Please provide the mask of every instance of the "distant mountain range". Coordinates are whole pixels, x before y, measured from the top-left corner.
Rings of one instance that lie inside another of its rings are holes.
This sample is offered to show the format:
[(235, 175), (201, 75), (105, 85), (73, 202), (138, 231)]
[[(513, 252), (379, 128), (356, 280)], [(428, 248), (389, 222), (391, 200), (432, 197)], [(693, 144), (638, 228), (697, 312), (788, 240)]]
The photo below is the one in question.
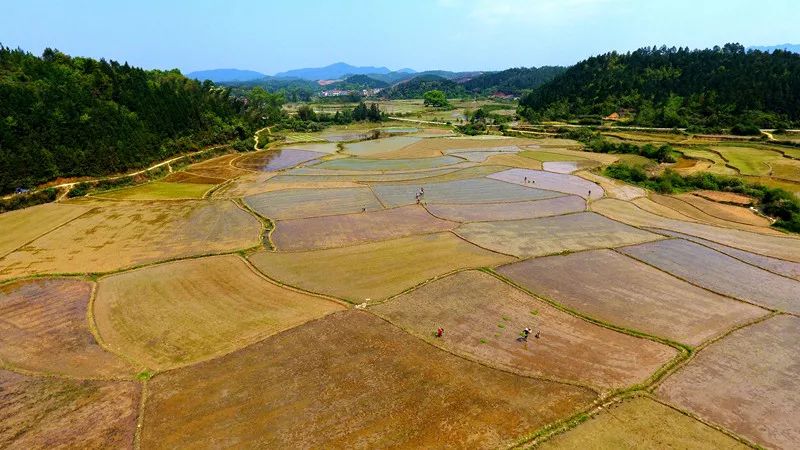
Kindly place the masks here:
[(231, 68), (232, 69), (218, 69), (190, 72), (186, 77), (203, 81), (207, 79), (216, 83), (225, 82), (241, 82), (264, 78), (268, 75), (256, 71), (235, 69)]
[(771, 52), (775, 50), (783, 50), (796, 53), (800, 53), (800, 44), (791, 44), (787, 43), (787, 44), (776, 45), (772, 46), (754, 46), (748, 47), (748, 50), (756, 50), (768, 52)]
[(235, 69), (218, 69), (190, 72), (187, 77), (202, 80), (208, 79), (217, 83), (244, 82), (260, 79), (269, 78), (310, 80), (308, 81), (344, 79), (349, 76), (358, 75), (373, 75), (381, 77), (382, 81), (391, 82), (405, 78), (416, 73), (413, 69), (405, 68), (393, 71), (385, 67), (361, 66), (355, 66), (341, 62), (322, 67), (295, 69), (278, 73), (273, 76), (254, 71)]
[[(291, 70), (275, 74), (275, 77), (282, 78), (297, 78), (309, 80), (324, 80), (339, 79), (347, 75), (388, 74), (394, 72), (386, 67), (360, 66), (353, 66), (349, 64), (340, 62), (323, 67), (315, 68), (304, 68)], [(396, 72), (413, 74), (415, 71), (411, 69), (402, 69)]]

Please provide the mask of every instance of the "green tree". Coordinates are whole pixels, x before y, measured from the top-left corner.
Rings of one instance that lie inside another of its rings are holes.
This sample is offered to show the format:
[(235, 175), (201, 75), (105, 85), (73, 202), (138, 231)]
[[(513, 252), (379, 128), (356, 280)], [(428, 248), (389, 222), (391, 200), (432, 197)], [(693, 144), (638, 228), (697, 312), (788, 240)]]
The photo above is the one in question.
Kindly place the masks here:
[(423, 94), (424, 105), (434, 107), (445, 107), (449, 106), (445, 93), (439, 90), (430, 90)]
[(365, 103), (362, 101), (353, 109), (352, 116), (353, 121), (362, 121), (367, 120), (368, 116), (368, 109)]
[(304, 121), (317, 121), (317, 115), (311, 106), (307, 105), (302, 105), (297, 109), (297, 114), (300, 119)]

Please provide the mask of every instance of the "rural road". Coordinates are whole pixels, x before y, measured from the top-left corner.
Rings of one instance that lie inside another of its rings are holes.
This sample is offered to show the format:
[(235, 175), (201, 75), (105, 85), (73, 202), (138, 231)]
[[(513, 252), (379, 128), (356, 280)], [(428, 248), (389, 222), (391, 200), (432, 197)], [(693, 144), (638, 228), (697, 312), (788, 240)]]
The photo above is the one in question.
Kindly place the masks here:
[[(66, 188), (68, 192), (74, 186), (81, 183), (90, 183), (104, 181), (110, 181), (132, 176), (139, 175), (188, 157), (200, 154), (227, 146), (228, 145), (216, 145), (218, 146), (209, 147), (195, 152), (182, 155), (157, 163), (149, 167), (134, 172), (118, 175), (106, 177), (102, 177), (79, 181), (64, 183), (52, 186), (46, 187), (60, 189)], [(5, 200), (21, 194), (10, 194), (1, 198)], [(29, 193), (36, 192), (47, 188), (41, 188), (39, 189), (33, 189), (27, 192)]]

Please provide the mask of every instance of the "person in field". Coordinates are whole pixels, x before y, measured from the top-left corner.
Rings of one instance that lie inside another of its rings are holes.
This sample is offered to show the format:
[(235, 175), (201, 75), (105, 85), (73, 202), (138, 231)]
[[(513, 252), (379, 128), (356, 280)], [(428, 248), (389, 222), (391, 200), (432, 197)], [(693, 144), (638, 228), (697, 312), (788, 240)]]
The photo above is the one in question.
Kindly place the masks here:
[(444, 330), (442, 327), (439, 327), (436, 332), (436, 337), (441, 338), (443, 336)]

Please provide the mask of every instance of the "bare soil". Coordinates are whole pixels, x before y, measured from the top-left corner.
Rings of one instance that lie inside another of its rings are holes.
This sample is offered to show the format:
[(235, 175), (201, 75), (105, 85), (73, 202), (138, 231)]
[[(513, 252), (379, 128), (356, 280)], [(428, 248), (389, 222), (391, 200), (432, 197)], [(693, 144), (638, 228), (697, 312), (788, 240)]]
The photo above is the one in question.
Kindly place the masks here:
[(100, 449), (109, 448), (132, 449), (142, 385), (133, 382), (79, 381), (45, 377), (28, 377), (0, 369), (0, 447), (6, 449), (63, 448)]
[(297, 251), (330, 248), (392, 239), (414, 235), (446, 231), (456, 227), (457, 223), (435, 218), (422, 207), (416, 205), (391, 209), (336, 216), (278, 221), (271, 237), (278, 251)]
[(582, 388), (512, 375), (469, 362), (429, 346), (366, 312), (347, 311), (295, 328), (225, 357), (155, 377), (150, 382), (141, 447), (194, 447), (207, 445), (278, 448), (364, 448), (407, 447), (443, 448), (448, 447), (493, 448), (508, 445), (517, 437), (571, 414), (594, 399), (594, 393)]
[[(553, 377), (587, 384), (604, 389), (620, 388), (641, 382), (676, 355), (675, 349), (653, 342), (633, 337), (598, 326), (561, 311), (483, 272), (469, 271), (458, 273), (371, 308), (375, 312), (388, 320), (437, 346), (471, 357), (487, 364), (527, 375)], [(542, 334), (537, 339), (533, 335), (523, 342), (518, 339), (522, 330), (527, 327)], [(446, 330), (442, 338), (435, 338), (433, 333), (440, 326)]]
[(85, 281), (62, 279), (42, 279), (19, 282), (0, 286), (0, 360), (5, 360), (16, 367), (31, 371), (52, 374), (56, 373), (79, 377), (98, 377), (131, 376), (136, 370), (124, 361), (100, 347), (88, 328), (87, 309), (93, 285)]
[(543, 295), (582, 313), (609, 323), (692, 345), (696, 345), (736, 325), (766, 314), (765, 310), (714, 294), (673, 277), (633, 259), (608, 250), (600, 250), (534, 259), (498, 268), (499, 272), (535, 293)]
[(783, 448), (798, 448), (800, 444), (800, 416), (796, 413), (800, 406), (800, 348), (797, 344), (797, 337), (800, 332), (800, 318), (789, 316), (779, 316), (740, 330), (701, 351), (693, 361), (666, 380), (657, 392), (660, 397), (671, 403), (688, 410), (714, 423), (721, 425), (766, 447)]

